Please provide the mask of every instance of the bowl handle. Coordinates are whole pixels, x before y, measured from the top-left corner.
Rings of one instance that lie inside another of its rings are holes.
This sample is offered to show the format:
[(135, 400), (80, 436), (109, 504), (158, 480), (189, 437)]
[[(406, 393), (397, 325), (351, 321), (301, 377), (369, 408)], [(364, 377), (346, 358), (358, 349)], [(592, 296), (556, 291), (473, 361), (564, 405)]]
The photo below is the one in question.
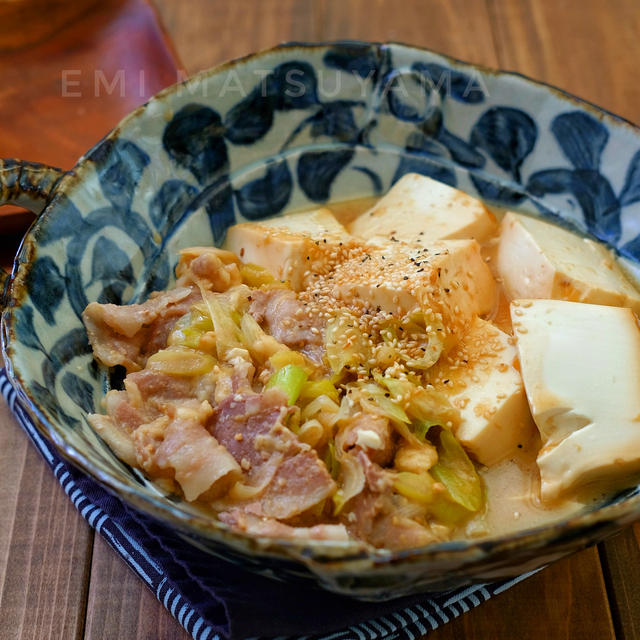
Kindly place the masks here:
[(33, 162), (29, 162), (13, 159), (0, 159), (0, 205), (13, 204), (24, 207), (37, 215), (43, 210), (51, 198), (60, 179), (67, 173), (59, 168)]
[[(39, 163), (22, 161), (15, 159), (0, 159), (0, 205), (11, 204), (23, 207), (39, 215), (51, 199), (59, 182), (66, 172), (58, 168)], [(4, 295), (9, 279), (8, 274), (0, 267), (0, 311), (3, 307)]]

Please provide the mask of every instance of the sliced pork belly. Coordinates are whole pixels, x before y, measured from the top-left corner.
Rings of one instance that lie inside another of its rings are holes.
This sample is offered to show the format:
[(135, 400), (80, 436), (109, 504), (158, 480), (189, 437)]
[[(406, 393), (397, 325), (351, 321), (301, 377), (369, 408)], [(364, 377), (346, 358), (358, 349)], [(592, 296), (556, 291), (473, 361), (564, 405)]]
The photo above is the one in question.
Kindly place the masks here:
[(209, 429), (216, 439), (227, 448), (245, 472), (247, 483), (257, 489), (245, 507), (258, 515), (285, 520), (302, 513), (333, 494), (336, 487), (326, 468), (312, 448), (302, 442), (282, 423), (291, 412), (285, 394), (276, 389), (269, 389), (261, 394), (234, 394), (220, 403), (210, 424)]
[(344, 523), (351, 535), (378, 548), (398, 549), (422, 546), (440, 539), (440, 531), (421, 519), (419, 510), (408, 503), (406, 499), (392, 492), (393, 478), (389, 472), (370, 460), (363, 450), (355, 455), (365, 471), (365, 485), (363, 490), (351, 499), (342, 517)]
[(238, 267), (239, 261), (237, 257), (230, 252), (212, 247), (192, 247), (180, 251), (180, 259), (176, 271), (178, 277), (177, 286), (187, 286), (194, 284), (210, 291), (223, 292), (234, 286), (241, 284), (242, 280)]
[(177, 416), (167, 425), (162, 442), (155, 452), (155, 463), (161, 468), (170, 468), (174, 470), (175, 477), (188, 501), (193, 501), (206, 492), (210, 498), (225, 492), (233, 482), (237, 481), (241, 475), (241, 468), (233, 457), (205, 428), (199, 421), (189, 416), (182, 417), (179, 411)]
[(439, 531), (428, 524), (423, 524), (410, 517), (403, 515), (402, 511), (406, 501), (401, 501), (398, 495), (375, 493), (367, 489), (350, 502), (350, 511), (354, 514), (353, 521), (347, 523), (348, 530), (355, 537), (365, 541), (378, 548), (397, 549), (415, 548), (446, 539)]
[(308, 355), (313, 351), (323, 350), (324, 338), (324, 326), (326, 322), (317, 315), (311, 316), (304, 305), (291, 290), (278, 288), (264, 291), (259, 290), (253, 291), (251, 295), (252, 299), (249, 310), (251, 314), (262, 327), (279, 342), (293, 349), (301, 350)]
[(201, 297), (196, 289), (184, 287), (151, 296), (145, 303), (120, 306), (111, 304), (90, 303), (83, 312), (83, 319), (95, 357), (108, 366), (123, 365), (128, 372), (140, 370), (146, 362), (148, 356), (165, 347), (169, 333), (177, 320), (186, 313), (194, 302)]
[(341, 524), (320, 524), (309, 527), (294, 527), (270, 518), (260, 517), (236, 509), (219, 513), (219, 519), (235, 529), (251, 535), (269, 537), (314, 540), (349, 541), (347, 529)]
[(176, 405), (198, 403), (212, 396), (214, 383), (210, 376), (205, 376), (196, 380), (173, 376), (151, 369), (146, 369), (129, 374), (125, 380), (125, 390), (112, 390), (107, 393), (105, 400), (107, 414), (113, 418), (114, 422), (128, 433), (166, 413)]
[(117, 423), (110, 416), (98, 414), (90, 414), (88, 418), (89, 423), (107, 444), (119, 459), (131, 466), (135, 466), (137, 461), (135, 445), (129, 432)]
[(393, 455), (393, 430), (388, 419), (384, 417), (360, 411), (358, 415), (354, 416), (344, 430), (343, 448), (347, 450), (353, 447), (361, 448), (371, 461), (383, 466), (391, 462)]

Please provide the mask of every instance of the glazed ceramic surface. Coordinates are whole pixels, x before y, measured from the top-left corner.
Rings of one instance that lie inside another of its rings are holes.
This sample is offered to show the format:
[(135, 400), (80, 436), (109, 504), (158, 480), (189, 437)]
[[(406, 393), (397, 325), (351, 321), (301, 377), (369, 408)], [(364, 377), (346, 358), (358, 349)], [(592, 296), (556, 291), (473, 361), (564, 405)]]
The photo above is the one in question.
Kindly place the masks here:
[[(405, 172), (419, 172), (505, 207), (527, 210), (598, 237), (634, 263), (640, 256), (640, 132), (632, 125), (557, 90), (516, 75), (476, 68), (428, 51), (397, 45), (341, 43), (283, 46), (201, 74), (163, 92), (128, 117), (57, 182), (45, 171), (46, 209), (28, 235), (17, 260), (3, 318), (3, 337), (10, 373), (42, 432), (64, 455), (127, 502), (180, 530), (189, 543), (278, 578), (312, 578), (326, 588), (360, 597), (383, 598), (516, 574), (539, 566), (603, 537), (640, 515), (640, 498), (633, 487), (596, 510), (546, 528), (492, 540), (445, 543), (403, 552), (367, 551), (356, 543), (311, 543), (249, 538), (234, 533), (194, 507), (164, 494), (140, 473), (119, 461), (88, 425), (86, 414), (100, 411), (100, 401), (117, 376), (95, 363), (80, 316), (89, 301), (127, 303), (144, 300), (150, 292), (171, 286), (177, 251), (189, 245), (221, 244), (227, 226), (333, 201), (382, 194)], [(30, 199), (28, 184), (21, 186), (10, 166), (2, 178), (4, 200)]]

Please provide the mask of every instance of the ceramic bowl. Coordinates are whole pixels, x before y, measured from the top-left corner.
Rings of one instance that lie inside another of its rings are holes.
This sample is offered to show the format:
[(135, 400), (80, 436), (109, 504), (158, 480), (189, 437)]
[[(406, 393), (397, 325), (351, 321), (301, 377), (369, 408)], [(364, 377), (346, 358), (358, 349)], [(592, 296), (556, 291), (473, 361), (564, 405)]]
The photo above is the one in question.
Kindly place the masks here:
[(333, 591), (363, 598), (385, 598), (511, 576), (537, 567), (594, 542), (640, 516), (640, 492), (634, 486), (593, 510), (550, 526), (493, 539), (450, 542), (397, 552), (364, 550), (358, 543), (308, 543), (247, 537), (231, 531), (193, 507), (164, 494), (136, 470), (120, 462), (87, 424), (86, 413), (100, 411), (100, 400), (111, 383), (110, 372), (94, 362), (80, 316), (89, 301), (125, 303), (144, 300), (150, 292), (171, 286), (177, 251), (189, 245), (220, 244), (229, 225), (246, 220), (253, 221), (321, 203), (382, 194), (405, 172), (419, 172), (505, 207), (526, 210), (597, 236), (634, 264), (640, 257), (640, 131), (629, 123), (558, 90), (517, 75), (471, 66), (433, 52), (395, 44), (334, 43), (320, 45), (288, 44), (200, 74), (162, 92), (134, 112), (65, 173), (38, 165), (6, 160), (0, 168), (1, 198), (44, 211), (27, 235), (15, 263), (2, 320), (3, 345), (10, 375), (42, 434), (53, 442), (62, 455), (126, 502), (179, 531), (187, 543), (259, 571), (287, 579), (305, 577)]

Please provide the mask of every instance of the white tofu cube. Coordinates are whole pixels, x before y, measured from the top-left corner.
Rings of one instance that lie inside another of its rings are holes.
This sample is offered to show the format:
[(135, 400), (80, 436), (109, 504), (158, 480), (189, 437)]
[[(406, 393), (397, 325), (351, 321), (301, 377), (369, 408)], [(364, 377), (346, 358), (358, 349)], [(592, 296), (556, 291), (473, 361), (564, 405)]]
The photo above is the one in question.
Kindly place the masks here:
[(510, 212), (503, 218), (497, 260), (497, 269), (507, 295), (510, 299), (529, 298), (557, 299), (613, 306), (631, 307), (636, 313), (640, 313), (640, 294), (624, 275), (610, 252), (602, 245), (556, 226), (531, 217)]
[(630, 473), (640, 470), (640, 331), (635, 317), (631, 309), (553, 300), (519, 300), (512, 303), (511, 312), (526, 393), (543, 445), (537, 458), (541, 479), (541, 495), (544, 500), (554, 500), (591, 483), (614, 486)]
[(435, 243), (425, 247), (413, 246), (398, 242), (391, 242), (385, 247), (370, 244), (365, 255), (354, 258), (338, 266), (333, 274), (334, 294), (336, 298), (347, 301), (357, 298), (369, 302), (373, 310), (377, 307), (394, 314), (403, 315), (416, 308), (429, 308), (440, 314), (446, 331), (454, 339), (450, 341), (451, 346), (457, 342), (476, 315), (488, 314), (494, 309), (497, 299), (497, 289), (495, 281), (481, 255), (478, 243), (474, 240), (452, 240)]
[(321, 208), (316, 210), (293, 213), (266, 219), (261, 221), (260, 224), (271, 227), (285, 229), (295, 233), (302, 233), (315, 238), (331, 235), (342, 237), (349, 235), (344, 226), (340, 224), (331, 211), (326, 208)]
[(474, 198), (459, 190), (425, 176), (412, 173), (405, 175), (370, 209), (354, 220), (350, 226), (351, 233), (358, 237), (369, 239), (379, 235), (389, 240), (392, 236), (401, 241), (430, 243), (439, 240), (475, 238), (482, 243), (497, 231), (497, 225), (493, 215), (480, 200)]
[(500, 330), (489, 322), (476, 318), (456, 348), (441, 360), (430, 372), (430, 380), (436, 389), (444, 394), (459, 411), (461, 420), (455, 431), (455, 435), (468, 452), (479, 462), (487, 466), (491, 466), (509, 457), (530, 440), (535, 431), (521, 376), (515, 366), (518, 355), (513, 338)]
[(296, 292), (303, 289), (310, 275), (314, 273), (324, 274), (349, 255), (349, 251), (363, 244), (350, 238), (328, 210), (280, 217), (257, 223), (243, 223), (232, 226), (228, 229), (224, 248), (237, 254), (242, 262), (256, 264), (270, 271), (276, 278), (287, 281)]

